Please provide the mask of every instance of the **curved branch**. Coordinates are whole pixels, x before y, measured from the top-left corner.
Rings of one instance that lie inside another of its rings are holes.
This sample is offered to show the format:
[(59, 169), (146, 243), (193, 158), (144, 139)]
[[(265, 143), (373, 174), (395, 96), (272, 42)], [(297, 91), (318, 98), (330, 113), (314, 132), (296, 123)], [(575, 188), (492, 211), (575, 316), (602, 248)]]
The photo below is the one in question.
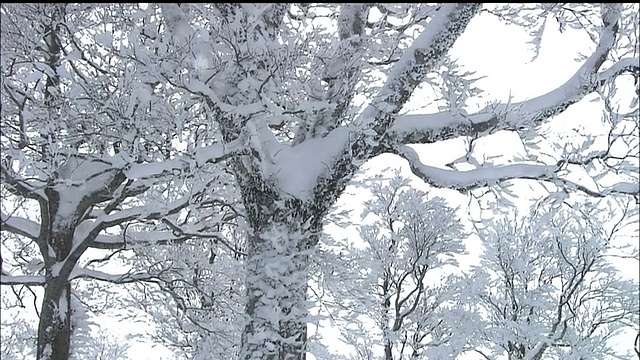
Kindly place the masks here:
[(23, 236), (29, 238), (37, 243), (40, 231), (40, 224), (36, 222), (26, 219), (15, 216), (11, 216), (6, 214), (3, 212), (0, 214), (1, 218), (2, 231), (8, 231), (17, 235)]
[(416, 151), (407, 146), (403, 146), (395, 153), (407, 160), (413, 173), (427, 183), (435, 187), (452, 189), (464, 192), (473, 189), (496, 184), (505, 180), (518, 179), (524, 179), (548, 181), (581, 191), (591, 196), (600, 197), (616, 193), (630, 195), (640, 195), (640, 185), (636, 183), (621, 182), (600, 190), (593, 190), (557, 176), (557, 172), (562, 169), (562, 161), (555, 165), (516, 164), (463, 171), (448, 170), (426, 165), (421, 162)]

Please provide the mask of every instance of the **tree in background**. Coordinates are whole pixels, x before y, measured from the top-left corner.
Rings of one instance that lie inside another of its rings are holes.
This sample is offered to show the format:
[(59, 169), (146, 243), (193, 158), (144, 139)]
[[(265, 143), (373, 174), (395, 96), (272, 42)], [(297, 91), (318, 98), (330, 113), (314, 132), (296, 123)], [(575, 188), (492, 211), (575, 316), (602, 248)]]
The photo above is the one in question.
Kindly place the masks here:
[[(410, 187), (410, 182), (396, 171), (394, 175), (386, 179), (380, 176), (357, 185), (369, 190), (362, 217), (362, 224), (358, 227), (361, 239), (328, 239), (322, 244), (329, 253), (322, 257), (324, 263), (319, 268), (329, 269), (320, 284), (328, 293), (328, 300), (319, 299), (326, 311), (343, 332), (343, 336), (360, 354), (380, 348), (385, 360), (402, 359), (414, 359), (441, 355), (452, 356), (461, 351), (449, 342), (453, 331), (448, 320), (451, 307), (459, 306), (454, 290), (458, 279), (450, 271), (458, 266), (456, 256), (464, 254), (463, 241), (468, 237), (456, 211), (444, 199)], [(363, 333), (361, 338), (353, 332), (358, 324)]]
[(621, 350), (619, 335), (631, 336), (626, 341), (632, 342), (638, 327), (640, 307), (637, 280), (624, 275), (616, 263), (627, 260), (638, 263), (638, 249), (632, 238), (637, 235), (637, 205), (606, 200), (601, 202), (585, 201), (583, 205), (555, 202), (548, 200), (524, 216), (516, 215), (506, 216), (478, 230), (487, 250), (463, 291), (467, 296), (466, 307), (477, 315), (476, 332), (466, 334), (477, 351), (488, 359), (506, 355), (510, 359), (582, 359), (586, 358), (611, 359), (632, 358), (631, 347)]
[(142, 262), (157, 279), (158, 286), (151, 287), (144, 283), (131, 284), (129, 293), (132, 298), (123, 302), (133, 308), (140, 308), (150, 315), (157, 325), (150, 335), (153, 341), (173, 350), (178, 357), (197, 360), (212, 359), (237, 359), (243, 323), (244, 289), (244, 267), (241, 252), (230, 253), (209, 241), (198, 241), (194, 239), (184, 243), (151, 248), (138, 248), (136, 262)]
[[(177, 4), (154, 5), (55, 5), (45, 10), (3, 6), (3, 19), (9, 15), (15, 22), (3, 22), (3, 105), (2, 109), (3, 185), (21, 205), (26, 198), (40, 210), (39, 223), (24, 222), (27, 211), (2, 210), (3, 233), (35, 245), (43, 258), (45, 294), (38, 354), (49, 354), (48, 345), (68, 343), (68, 311), (62, 311), (78, 256), (90, 245), (110, 244), (138, 233), (155, 239), (146, 227), (124, 226), (129, 221), (158, 221), (171, 240), (200, 236), (222, 216), (225, 205), (212, 204), (212, 218), (185, 212), (200, 194), (223, 200), (231, 185), (239, 192), (248, 228), (244, 248), (246, 322), (241, 335), (240, 359), (304, 359), (307, 348), (309, 266), (329, 211), (361, 164), (381, 154), (394, 154), (407, 161), (412, 171), (430, 185), (465, 192), (484, 187), (497, 191), (510, 180), (527, 179), (567, 193), (582, 192), (595, 197), (637, 195), (637, 102), (628, 105), (623, 80), (638, 77), (637, 4), (514, 4), (483, 9), (482, 4), (348, 4)], [(531, 30), (534, 45), (539, 45), (546, 19), (557, 19), (563, 29), (578, 28), (593, 39), (577, 70), (555, 89), (525, 101), (497, 100), (478, 110), (471, 103), (478, 95), (467, 72), (462, 71), (449, 51), (481, 11)], [(596, 98), (607, 116), (576, 127), (571, 142), (554, 131), (567, 108)], [(515, 158), (481, 159), (480, 139), (493, 139), (507, 131), (522, 141), (524, 151)], [(419, 156), (414, 145), (440, 143), (452, 140), (467, 154), (439, 167), (431, 164), (443, 156), (427, 147)], [(82, 30), (60, 19), (73, 19), (100, 23), (84, 43)], [(422, 113), (406, 114), (418, 98), (429, 105)], [(424, 82), (434, 86), (432, 97), (418, 95), (416, 91)], [(86, 133), (94, 134), (86, 148), (74, 141), (87, 138)], [(55, 345), (53, 358), (64, 358), (66, 352)], [(85, 86), (64, 86), (66, 76)], [(2, 283), (9, 285), (18, 279), (2, 276)], [(5, 47), (4, 38), (13, 39), (13, 50)], [(58, 207), (73, 217), (57, 216)], [(91, 98), (89, 110), (84, 108), (85, 98)], [(63, 329), (50, 335), (44, 329)], [(48, 220), (66, 218), (59, 225)]]

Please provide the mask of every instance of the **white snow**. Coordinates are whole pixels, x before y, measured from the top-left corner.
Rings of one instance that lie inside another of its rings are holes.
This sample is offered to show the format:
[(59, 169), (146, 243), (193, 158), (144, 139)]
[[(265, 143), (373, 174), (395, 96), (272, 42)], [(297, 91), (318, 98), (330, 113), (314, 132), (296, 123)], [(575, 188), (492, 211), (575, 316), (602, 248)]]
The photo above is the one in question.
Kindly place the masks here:
[(401, 154), (409, 163), (415, 174), (419, 176), (425, 181), (438, 187), (443, 187), (455, 189), (463, 189), (479, 185), (485, 185), (494, 184), (502, 180), (520, 178), (532, 178), (549, 179), (553, 177), (554, 173), (558, 168), (556, 165), (512, 164), (499, 167), (481, 168), (465, 171), (458, 171), (448, 170), (426, 165), (421, 162), (416, 151), (407, 146), (403, 146)]
[(63, 289), (58, 304), (58, 314), (60, 321), (64, 322), (66, 317), (69, 305), (67, 301), (66, 295), (66, 291), (67, 290)]
[(317, 180), (324, 172), (329, 171), (334, 161), (347, 143), (350, 130), (346, 127), (335, 129), (324, 138), (317, 138), (309, 139), (297, 145), (283, 149), (276, 153), (274, 157), (275, 162), (273, 171), (273, 175), (278, 181), (281, 187), (282, 191), (298, 198), (303, 199), (307, 199), (312, 196), (312, 192)]
[(10, 216), (2, 212), (0, 216), (3, 226), (5, 226), (9, 229), (14, 229), (20, 234), (29, 238), (33, 239), (37, 239), (39, 234), (40, 226), (37, 222), (15, 216)]
[(79, 156), (70, 156), (64, 164), (60, 167), (59, 172), (61, 181), (54, 186), (59, 195), (59, 200), (57, 216), (57, 223), (62, 224), (70, 219), (74, 215), (81, 200), (91, 194), (99, 191), (105, 188), (108, 182), (112, 180), (115, 169), (111, 163), (105, 161), (83, 158)]

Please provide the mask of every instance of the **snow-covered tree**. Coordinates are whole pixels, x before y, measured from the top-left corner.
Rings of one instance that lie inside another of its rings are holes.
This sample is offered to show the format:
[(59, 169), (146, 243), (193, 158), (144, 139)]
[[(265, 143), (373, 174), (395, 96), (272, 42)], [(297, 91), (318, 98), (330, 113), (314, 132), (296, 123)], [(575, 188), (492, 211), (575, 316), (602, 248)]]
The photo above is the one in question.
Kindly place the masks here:
[[(417, 87), (425, 81), (450, 85), (448, 51), (482, 9), (482, 4), (402, 5), (395, 6), (356, 4), (346, 5), (232, 4), (198, 5), (166, 4), (161, 7), (174, 51), (182, 56), (180, 62), (167, 62), (162, 68), (178, 86), (204, 102), (209, 118), (219, 126), (229, 155), (227, 162), (236, 179), (251, 230), (246, 243), (247, 322), (242, 339), (242, 359), (304, 359), (307, 340), (309, 256), (318, 242), (324, 217), (362, 163), (382, 153), (393, 153), (405, 159), (415, 174), (431, 185), (465, 191), (513, 179), (536, 179), (572, 191), (577, 190), (600, 196), (616, 193), (638, 194), (637, 175), (629, 163), (628, 148), (618, 150), (618, 143), (637, 144), (635, 113), (623, 115), (610, 108), (607, 126), (610, 142), (594, 145), (594, 138), (586, 134), (576, 142), (581, 146), (570, 154), (536, 155), (533, 146), (546, 137), (535, 131), (559, 116), (573, 104), (618, 85), (615, 80), (628, 73), (638, 76), (637, 58), (632, 6), (606, 5), (585, 8), (578, 17), (571, 17), (570, 6), (511, 7), (494, 11), (500, 16), (537, 29), (545, 17), (562, 16), (565, 25), (581, 26), (587, 17), (592, 21), (582, 27), (593, 36), (594, 47), (564, 84), (543, 95), (521, 102), (497, 102), (475, 112), (463, 107), (469, 81), (456, 76), (458, 96), (442, 97), (443, 110), (437, 113), (402, 115)], [(518, 163), (505, 165), (469, 163), (477, 168), (461, 170), (460, 159), (449, 170), (428, 165), (410, 144), (428, 144), (457, 138), (476, 139), (504, 131), (517, 133), (530, 153)], [(602, 172), (616, 167), (619, 172), (605, 183)], [(591, 178), (589, 182), (572, 177), (578, 169)]]
[[(197, 111), (180, 112), (180, 118), (176, 117), (176, 100), (167, 91), (167, 86), (133, 60), (143, 35), (131, 31), (147, 24), (147, 20), (133, 20), (139, 5), (116, 4), (101, 6), (77, 4), (3, 4), (1, 8), (2, 80), (1, 134), (2, 214), (2, 286), (20, 288), (14, 294), (26, 293), (24, 288), (41, 287), (43, 291), (35, 295), (41, 303), (36, 311), (39, 318), (36, 352), (37, 359), (68, 359), (74, 323), (72, 315), (71, 296), (84, 296), (72, 283), (80, 279), (121, 283), (154, 279), (148, 272), (128, 266), (115, 272), (107, 264), (125, 250), (137, 245), (184, 241), (195, 236), (224, 240), (215, 227), (227, 203), (216, 200), (212, 193), (226, 182), (224, 173), (213, 169), (216, 156), (196, 159), (181, 148), (182, 140), (199, 144), (202, 152), (213, 150), (205, 141), (196, 142)], [(199, 160), (201, 166), (191, 166)]]
[[(467, 237), (457, 212), (444, 199), (410, 187), (409, 180), (396, 171), (388, 180), (380, 176), (359, 185), (367, 188), (370, 194), (362, 196), (372, 199), (365, 202), (359, 231), (360, 239), (339, 239), (322, 241), (324, 251), (319, 268), (329, 269), (318, 285), (322, 286), (329, 299), (319, 299), (335, 324), (345, 333), (343, 337), (361, 353), (367, 350), (378, 351), (386, 360), (401, 359), (415, 359), (431, 355), (434, 350), (452, 355), (462, 350), (452, 347), (449, 340), (453, 332), (447, 313), (458, 301), (454, 292), (456, 279), (452, 272), (457, 266), (456, 256), (464, 254), (463, 242)], [(354, 325), (359, 325), (364, 334), (363, 339), (352, 333)]]
[(637, 233), (637, 204), (621, 204), (611, 201), (568, 205), (548, 202), (525, 216), (513, 215), (499, 219), (479, 230), (486, 250), (481, 263), (475, 270), (463, 292), (468, 295), (467, 306), (479, 319), (471, 326), (477, 331), (466, 333), (472, 346), (488, 359), (506, 355), (508, 359), (627, 359), (632, 357), (631, 346), (621, 346), (621, 342), (632, 343), (638, 329), (640, 306), (637, 280), (624, 274), (624, 268), (616, 267), (618, 261), (639, 261), (637, 243), (632, 240), (633, 230)]
[[(486, 8), (481, 4), (177, 4), (156, 5), (45, 5), (2, 6), (2, 40), (2, 106), (3, 187), (41, 209), (38, 222), (26, 222), (26, 212), (2, 211), (3, 230), (33, 242), (43, 257), (45, 280), (64, 285), (73, 272), (78, 255), (91, 244), (110, 244), (124, 237), (108, 232), (112, 226), (132, 220), (158, 220), (189, 206), (194, 195), (206, 191), (224, 197), (226, 178), (231, 176), (241, 197), (248, 228), (245, 244), (245, 324), (241, 338), (241, 359), (305, 359), (307, 342), (309, 259), (318, 243), (324, 219), (360, 165), (382, 154), (393, 154), (407, 162), (414, 173), (430, 185), (464, 192), (485, 187), (495, 189), (511, 180), (528, 179), (568, 192), (580, 191), (592, 196), (637, 195), (637, 102), (630, 91), (638, 77), (637, 4), (515, 4)], [(547, 21), (558, 21), (563, 31), (585, 31), (591, 39), (563, 84), (527, 100), (497, 99), (481, 109), (473, 106), (479, 92), (452, 52), (454, 46), (478, 16), (494, 16), (529, 30), (537, 53)], [(554, 134), (554, 125), (572, 123), (562, 117), (570, 109), (590, 100), (598, 101), (606, 116), (576, 125), (572, 140)], [(479, 160), (478, 143), (509, 133), (524, 145), (515, 158)], [(68, 324), (52, 315), (69, 286), (48, 286), (41, 324)], [(446, 166), (433, 165), (443, 156), (427, 147), (420, 154), (415, 145), (447, 142), (469, 151)], [(179, 237), (199, 235), (201, 227), (190, 222), (178, 229), (178, 220), (162, 223)], [(182, 181), (162, 177), (192, 172), (209, 172), (184, 186)], [(428, 104), (422, 112), (406, 113), (417, 101)], [(162, 201), (148, 200), (170, 189), (182, 194), (165, 195)], [(134, 195), (139, 198), (130, 208), (117, 205)], [(141, 199), (139, 195), (160, 185), (165, 188)], [(45, 340), (37, 347), (42, 355), (52, 342)], [(435, 89), (432, 93), (423, 91), (425, 82)], [(74, 217), (58, 216), (57, 208)], [(86, 147), (80, 138), (93, 140)], [(2, 275), (3, 285), (13, 281)], [(55, 335), (43, 332), (43, 340)], [(60, 224), (48, 221), (65, 218)]]

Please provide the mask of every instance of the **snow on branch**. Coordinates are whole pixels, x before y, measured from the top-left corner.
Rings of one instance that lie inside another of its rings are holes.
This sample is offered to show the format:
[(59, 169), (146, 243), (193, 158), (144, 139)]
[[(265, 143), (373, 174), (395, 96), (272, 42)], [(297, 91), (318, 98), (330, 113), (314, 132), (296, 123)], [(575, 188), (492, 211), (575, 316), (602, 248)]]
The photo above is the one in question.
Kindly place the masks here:
[(372, 127), (378, 135), (385, 132), (390, 126), (394, 116), (409, 99), (412, 93), (425, 77), (446, 54), (449, 49), (463, 32), (468, 24), (481, 8), (482, 4), (470, 3), (464, 4), (443, 4), (432, 17), (431, 21), (426, 26), (424, 31), (418, 36), (410, 47), (393, 67), (386, 83), (377, 96), (362, 114), (360, 118), (365, 128)]
[(1, 214), (1, 229), (4, 231), (8, 231), (17, 235), (23, 236), (35, 241), (37, 242), (40, 230), (40, 225), (36, 222), (26, 219), (11, 215), (12, 216), (5, 214), (3, 211)]
[(407, 160), (413, 173), (427, 183), (435, 187), (452, 189), (460, 191), (465, 191), (495, 184), (508, 180), (517, 179), (524, 179), (550, 181), (567, 189), (578, 190), (595, 197), (602, 197), (614, 193), (632, 195), (640, 195), (640, 185), (633, 183), (622, 182), (603, 189), (593, 190), (557, 176), (558, 171), (562, 170), (562, 161), (555, 165), (515, 164), (462, 171), (448, 170), (426, 165), (421, 162), (416, 151), (408, 146), (403, 146), (396, 153)]
[(136, 273), (132, 274), (128, 273), (122, 274), (110, 274), (100, 271), (89, 269), (81, 268), (79, 269), (74, 269), (70, 277), (71, 280), (84, 278), (85, 279), (92, 279), (109, 282), (116, 284), (124, 284), (142, 281), (148, 281), (153, 282), (156, 278), (146, 273)]
[(223, 245), (236, 254), (244, 257), (246, 254), (228, 242), (223, 235), (217, 232), (205, 232), (189, 229), (183, 226), (179, 226), (170, 222), (166, 219), (163, 219), (163, 223), (169, 227), (172, 231), (128, 231), (121, 235), (113, 235), (101, 234), (97, 236), (95, 240), (90, 243), (89, 247), (100, 249), (118, 249), (141, 245), (148, 246), (163, 245), (180, 243), (193, 238), (211, 239), (215, 242)]
[(465, 171), (458, 171), (442, 169), (420, 163), (419, 156), (414, 149), (404, 145), (397, 153), (407, 160), (413, 173), (431, 185), (440, 188), (448, 188), (463, 191), (494, 184), (505, 180), (514, 179), (533, 179), (550, 180), (554, 178), (554, 173), (560, 169), (557, 165), (551, 165), (516, 164), (499, 167), (483, 168)]
[(185, 237), (178, 237), (167, 231), (145, 231), (141, 232), (133, 231), (127, 231), (126, 233), (117, 235), (105, 234), (98, 235), (89, 245), (90, 247), (98, 249), (107, 249), (111, 250), (125, 248), (129, 245), (161, 245), (183, 241)]
[(2, 177), (2, 181), (6, 184), (8, 189), (15, 194), (27, 198), (34, 199), (38, 201), (41, 201), (46, 198), (46, 196), (42, 187), (36, 187), (30, 184), (26, 181), (20, 178), (11, 171), (7, 165), (9, 161), (5, 160), (5, 161), (0, 162), (0, 172)]
[(480, 9), (482, 4), (442, 4), (433, 15), (423, 31), (394, 66), (385, 84), (376, 97), (352, 124), (332, 130), (327, 137), (343, 132), (346, 128), (347, 142), (340, 144), (341, 154), (334, 157), (335, 161), (325, 164), (332, 169), (322, 174), (319, 178), (318, 186), (314, 187), (314, 196), (329, 199), (327, 189), (337, 189), (341, 187), (336, 184), (342, 182), (346, 178), (345, 174), (352, 172), (360, 161), (365, 161), (375, 155), (375, 149), (382, 137), (386, 135), (396, 116), (416, 88), (433, 68), (446, 54), (455, 41), (464, 31), (467, 25)]
[(37, 286), (41, 286), (45, 284), (45, 280), (44, 276), (16, 276), (8, 275), (3, 272), (0, 276), (0, 285), (16, 285)]
[[(571, 105), (576, 103), (605, 83), (611, 81), (623, 73), (630, 73), (636, 76), (640, 76), (640, 66), (637, 58), (623, 58), (604, 71), (597, 73), (615, 44), (618, 28), (616, 20), (608, 19), (607, 25), (602, 31), (599, 42), (594, 52), (575, 73), (562, 85), (554, 90), (535, 98), (516, 103), (501, 103), (491, 105), (475, 114), (462, 117), (456, 116), (449, 112), (421, 115), (406, 115), (396, 119), (387, 136), (391, 142), (403, 144), (430, 143), (462, 136), (482, 136), (501, 130), (516, 130), (535, 126), (564, 111)], [(608, 17), (621, 15), (614, 12), (614, 16), (609, 13)]]

